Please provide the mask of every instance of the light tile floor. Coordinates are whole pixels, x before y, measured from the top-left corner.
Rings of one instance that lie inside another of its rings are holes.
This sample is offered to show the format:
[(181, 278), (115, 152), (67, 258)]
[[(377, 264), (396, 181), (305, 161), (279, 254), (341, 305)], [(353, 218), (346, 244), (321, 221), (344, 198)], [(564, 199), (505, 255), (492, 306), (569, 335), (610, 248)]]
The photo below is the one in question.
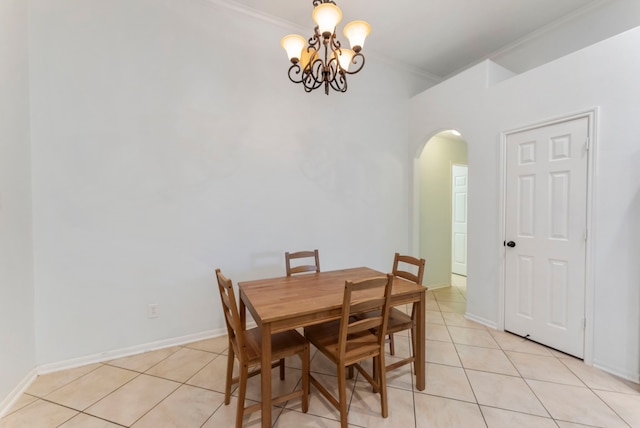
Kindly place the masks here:
[[(464, 318), (466, 295), (464, 278), (454, 276), (453, 287), (428, 292), (426, 387), (424, 391), (415, 390), (411, 366), (405, 366), (388, 374), (389, 418), (380, 417), (379, 399), (365, 383), (357, 379), (347, 382), (350, 392), (349, 425), (355, 427), (399, 427), (406, 428), (447, 427), (504, 427), (567, 428), (590, 427), (640, 427), (640, 386), (585, 365), (581, 361), (519, 337), (487, 328)], [(154, 351), (138, 355), (39, 376), (4, 418), (0, 420), (0, 428), (41, 428), (181, 427), (220, 428), (234, 425), (235, 397), (227, 407), (223, 403), (224, 379), (227, 345), (226, 336)], [(308, 414), (300, 413), (300, 401), (292, 401), (281, 407), (273, 407), (273, 427), (339, 427), (338, 414), (312, 387)], [(312, 355), (312, 372), (331, 389), (335, 387), (335, 370), (320, 353)], [(299, 360), (287, 361), (287, 379), (282, 383), (274, 375), (274, 393), (295, 388), (300, 380)], [(407, 334), (396, 336), (396, 355), (401, 356), (410, 351)], [(259, 400), (259, 376), (250, 380), (248, 399)], [(260, 413), (245, 417), (244, 427), (260, 427)]]

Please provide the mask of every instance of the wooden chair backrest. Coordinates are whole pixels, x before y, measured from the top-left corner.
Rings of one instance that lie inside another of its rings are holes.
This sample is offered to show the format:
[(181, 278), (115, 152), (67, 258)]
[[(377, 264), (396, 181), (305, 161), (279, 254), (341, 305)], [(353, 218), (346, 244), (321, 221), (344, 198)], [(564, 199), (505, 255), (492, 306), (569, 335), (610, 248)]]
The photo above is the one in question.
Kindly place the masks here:
[[(319, 253), (317, 249), (311, 251), (300, 251), (291, 253), (287, 252), (285, 253), (286, 271), (286, 275), (290, 276), (293, 274), (308, 272), (320, 272)], [(308, 264), (291, 267), (291, 260), (297, 259), (301, 259), (304, 258), (314, 258), (315, 264), (312, 265)]]
[[(422, 282), (425, 268), (425, 259), (420, 259), (406, 255), (400, 255), (399, 253), (395, 253), (392, 272), (394, 276), (400, 277), (416, 283), (422, 286)], [(398, 263), (404, 263), (413, 266), (413, 269), (417, 271), (417, 274), (405, 269), (407, 267), (401, 268)]]
[[(385, 276), (375, 277), (352, 282), (346, 280), (345, 285), (338, 346), (340, 358), (345, 358), (346, 346), (350, 335), (365, 331), (371, 331), (375, 330), (379, 340), (379, 349), (384, 349), (384, 343), (390, 305), (390, 300), (393, 281), (393, 275), (389, 274)], [(352, 316), (372, 311), (380, 315), (360, 319)]]
[(233, 348), (234, 352), (242, 362), (246, 361), (248, 357), (247, 351), (245, 346), (244, 335), (241, 326), (239, 313), (232, 282), (222, 274), (220, 269), (215, 269), (222, 305), (224, 315), (230, 344)]

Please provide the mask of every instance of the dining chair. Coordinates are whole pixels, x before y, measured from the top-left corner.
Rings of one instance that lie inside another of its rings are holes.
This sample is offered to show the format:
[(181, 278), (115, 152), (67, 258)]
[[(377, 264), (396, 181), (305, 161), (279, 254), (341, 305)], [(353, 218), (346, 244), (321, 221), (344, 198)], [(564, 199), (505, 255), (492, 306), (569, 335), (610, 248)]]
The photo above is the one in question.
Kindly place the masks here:
[[(314, 377), (310, 375), (310, 381), (327, 400), (340, 411), (341, 428), (347, 428), (347, 403), (346, 382), (347, 368), (351, 369), (355, 367), (372, 386), (374, 391), (380, 394), (381, 404), (381, 413), (384, 418), (388, 417), (388, 412), (384, 347), (385, 336), (390, 306), (390, 300), (393, 277), (390, 273), (385, 276), (370, 278), (357, 281), (346, 281), (345, 285), (341, 315), (341, 319), (316, 325), (305, 327), (305, 338), (337, 366), (338, 398), (333, 395)], [(373, 357), (374, 374), (370, 375), (360, 366), (360, 362)], [(357, 319), (354, 314), (379, 310), (379, 316)]]
[[(290, 276), (293, 274), (308, 272), (320, 272), (319, 253), (317, 249), (311, 251), (301, 251), (290, 253), (285, 251), (286, 275)], [(291, 267), (291, 260), (298, 259), (307, 259), (312, 257), (314, 260), (314, 264), (304, 264)]]
[[(261, 333), (258, 327), (243, 331), (233, 288), (232, 281), (224, 276), (219, 269), (215, 269), (229, 340), (228, 356), (225, 389), (225, 406), (230, 403), (232, 385), (238, 382), (238, 401), (236, 413), (236, 428), (242, 428), (244, 414), (261, 410), (261, 403), (245, 407), (245, 401), (248, 378), (260, 373), (261, 355)], [(297, 355), (302, 359), (302, 375), (301, 388), (290, 393), (272, 398), (272, 404), (282, 403), (301, 396), (302, 402), (302, 410), (305, 414), (308, 410), (309, 375), (310, 359), (310, 347), (308, 342), (301, 334), (294, 330), (275, 333), (271, 336), (272, 356), (273, 361), (270, 369), (279, 366), (280, 370), (280, 379), (284, 380), (285, 373), (284, 366), (285, 357)], [(233, 377), (235, 358), (239, 364), (239, 373), (238, 377)]]
[[(395, 355), (395, 347), (394, 334), (404, 331), (410, 330), (411, 336), (411, 354), (410, 356), (386, 366), (386, 371), (390, 371), (407, 364), (415, 363), (416, 335), (416, 305), (414, 302), (410, 315), (395, 307), (391, 307), (389, 313), (389, 319), (386, 332), (389, 340), (390, 355)], [(396, 252), (394, 258), (392, 272), (393, 276), (402, 278), (415, 283), (421, 285), (423, 279), (425, 267), (425, 259), (419, 259), (415, 257), (407, 255), (401, 255)], [(358, 315), (361, 319), (371, 316), (377, 316), (375, 312)]]
[[(392, 370), (401, 366), (415, 362), (416, 336), (415, 332), (416, 326), (416, 305), (414, 302), (410, 315), (394, 307), (390, 311), (387, 332), (389, 339), (390, 354), (395, 356), (395, 349), (394, 334), (406, 330), (410, 330), (411, 336), (411, 356), (387, 366), (387, 371)], [(393, 275), (421, 285), (423, 279), (426, 261), (409, 255), (401, 255), (395, 252), (392, 273)]]

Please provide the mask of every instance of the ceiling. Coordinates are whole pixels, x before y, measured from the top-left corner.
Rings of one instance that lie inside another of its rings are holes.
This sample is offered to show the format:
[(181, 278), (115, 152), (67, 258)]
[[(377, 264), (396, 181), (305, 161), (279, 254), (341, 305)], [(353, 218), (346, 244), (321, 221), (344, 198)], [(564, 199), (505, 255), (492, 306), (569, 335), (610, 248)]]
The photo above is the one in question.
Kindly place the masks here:
[[(341, 32), (346, 23), (353, 20), (365, 20), (371, 24), (372, 30), (363, 50), (365, 56), (369, 53), (401, 65), (424, 75), (440, 80), (473, 65), (530, 34), (592, 6), (607, 0), (365, 0), (335, 0), (343, 13), (343, 21), (338, 27), (339, 39), (345, 39)], [(221, 0), (240, 7), (255, 14), (279, 21), (307, 38), (311, 36), (314, 24), (311, 18), (312, 0)]]

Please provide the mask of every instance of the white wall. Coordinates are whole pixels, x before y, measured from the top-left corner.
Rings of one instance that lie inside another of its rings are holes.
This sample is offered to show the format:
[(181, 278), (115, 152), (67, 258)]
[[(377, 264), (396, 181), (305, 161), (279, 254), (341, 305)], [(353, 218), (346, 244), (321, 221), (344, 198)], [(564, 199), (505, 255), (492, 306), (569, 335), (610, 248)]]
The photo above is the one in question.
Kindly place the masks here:
[[(200, 0), (33, 0), (30, 24), (36, 310), (36, 340), (39, 365), (180, 336), (223, 328), (214, 281), (214, 268), (219, 267), (235, 281), (284, 274), (284, 251), (319, 248), (323, 270), (363, 265), (390, 271), (394, 251), (407, 251), (408, 188), (407, 120), (409, 95), (416, 82), (381, 63), (368, 60), (361, 74), (349, 77), (349, 91), (345, 94), (306, 93), (287, 79), (288, 60), (279, 45), (280, 37), (292, 31)], [(160, 318), (147, 320), (146, 309), (148, 303), (159, 303)]]
[(411, 103), (410, 144), (409, 152), (417, 156), (418, 148), (439, 129), (454, 127), (461, 131), (469, 144), (469, 214), (468, 315), (498, 325), (500, 258), (502, 254), (502, 236), (500, 230), (500, 135), (504, 131), (599, 107), (595, 168), (593, 228), (590, 232), (594, 251), (591, 267), (593, 271), (593, 306), (586, 309), (593, 314), (593, 323), (586, 332), (591, 333), (593, 364), (637, 382), (640, 378), (640, 301), (638, 259), (640, 255), (640, 233), (638, 220), (640, 216), (640, 169), (636, 168), (640, 157), (640, 104), (638, 100), (640, 93), (640, 56), (636, 54), (640, 41), (640, 27), (548, 64), (490, 86), (486, 84), (509, 75), (505, 70), (489, 62), (477, 66), (413, 98)]
[(500, 65), (518, 73), (522, 73), (540, 65), (556, 59), (610, 37), (640, 25), (640, 0), (601, 0), (593, 2), (587, 6), (577, 15), (573, 14), (565, 19), (554, 22), (495, 53), (490, 59)]
[(0, 0), (0, 297), (0, 413), (3, 408), (3, 399), (10, 400), (12, 391), (17, 394), (15, 387), (35, 367), (33, 266), (31, 220), (31, 179), (29, 127), (28, 47), (27, 42), (27, 2), (20, 0)]

